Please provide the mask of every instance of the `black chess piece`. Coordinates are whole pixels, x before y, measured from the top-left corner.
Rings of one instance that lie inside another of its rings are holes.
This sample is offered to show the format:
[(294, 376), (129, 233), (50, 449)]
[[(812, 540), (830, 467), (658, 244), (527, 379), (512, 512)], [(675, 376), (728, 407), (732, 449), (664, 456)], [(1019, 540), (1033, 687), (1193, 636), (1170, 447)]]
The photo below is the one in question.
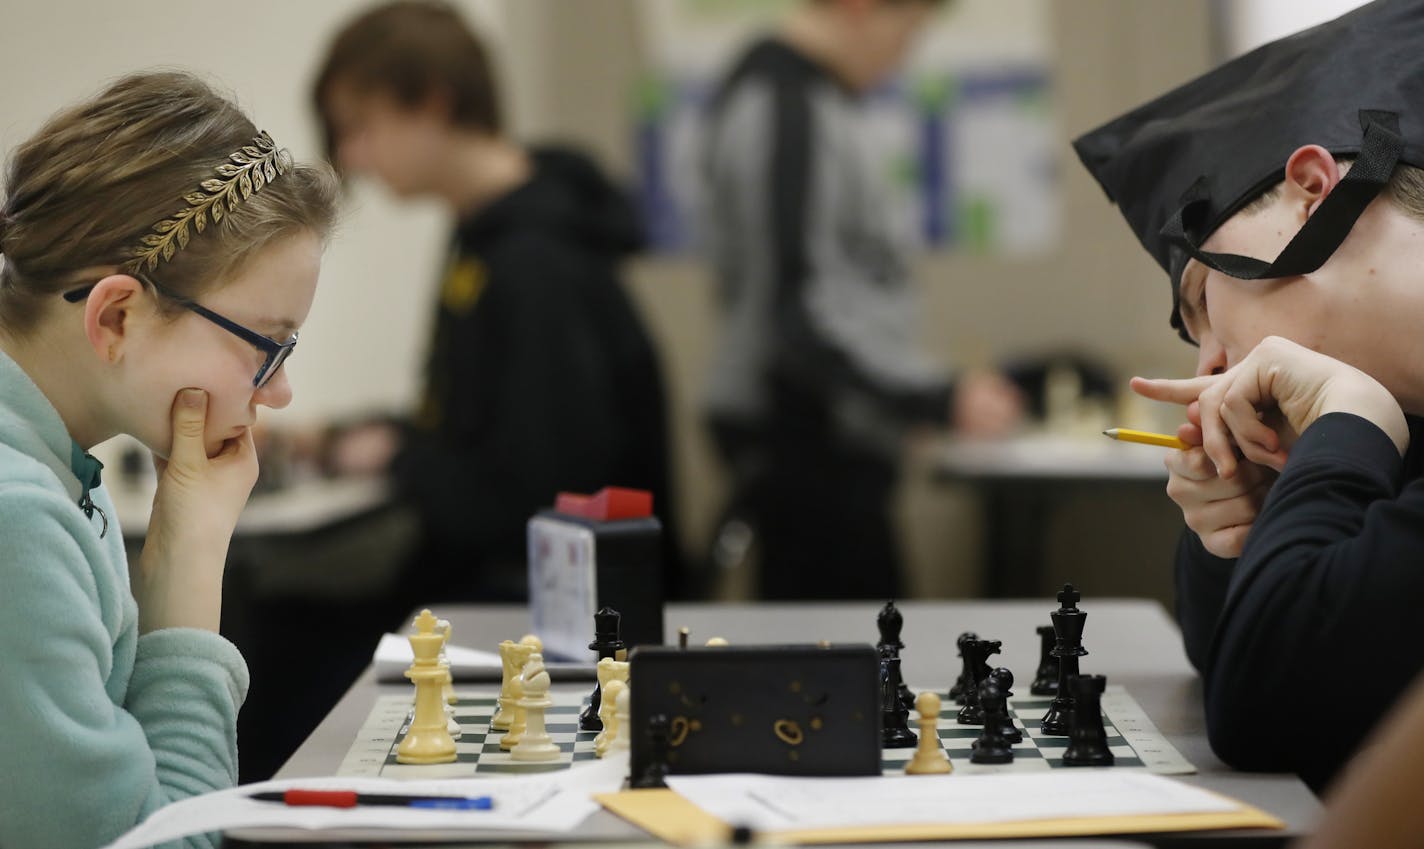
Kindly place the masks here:
[(1075, 702), (1070, 717), (1069, 745), (1063, 756), (1064, 766), (1111, 766), (1114, 762), (1114, 756), (1108, 746), (1101, 711), (1101, 696), (1105, 690), (1106, 680), (1103, 675), (1074, 675), (1065, 682)]
[(1089, 653), (1081, 646), (1086, 614), (1075, 607), (1081, 596), (1072, 584), (1066, 584), (1057, 597), (1060, 602), (1060, 608), (1051, 614), (1055, 633), (1055, 646), (1051, 654), (1059, 661), (1059, 675), (1057, 692), (1041, 724), (1041, 733), (1052, 736), (1067, 736), (1069, 731), (1069, 720), (1073, 705), (1073, 696), (1068, 690), (1066, 683), (1070, 678), (1079, 674), (1079, 658)]
[(903, 748), (917, 746), (918, 738), (909, 728), (909, 713), (899, 695), (899, 688), (902, 683), (900, 668), (901, 660), (891, 645), (880, 649), (880, 677), (882, 708), (882, 747), (887, 748)]
[(1002, 643), (997, 640), (972, 639), (965, 642), (964, 649), (967, 671), (970, 677), (966, 684), (964, 705), (957, 714), (956, 720), (958, 724), (971, 725), (983, 722), (983, 713), (978, 697), (979, 685), (988, 678), (991, 670), (986, 661), (989, 656), (999, 653)]
[(1011, 712), (1007, 709), (1008, 702), (1013, 696), (1012, 688), (1015, 679), (1011, 671), (1003, 667), (997, 667), (990, 673), (987, 680), (993, 681), (1000, 691), (1005, 701), (1005, 707), (1001, 732), (1002, 736), (1010, 743), (1016, 744), (1022, 742), (1023, 735), (1020, 729), (1014, 724)]
[[(904, 618), (892, 600), (887, 602), (878, 615), (876, 623), (881, 637), (876, 649), (882, 649), (887, 646), (893, 647), (897, 658), (904, 645), (901, 636)], [(903, 679), (903, 674), (899, 690), (899, 695), (907, 710), (913, 712), (915, 696)]]
[(649, 756), (641, 773), (630, 781), (630, 787), (636, 789), (666, 788), (665, 778), (669, 771), (670, 733), (670, 722), (666, 714), (660, 713), (650, 716), (646, 732), (649, 749)]
[(1030, 687), (1030, 694), (1038, 696), (1050, 696), (1057, 694), (1058, 684), (1058, 659), (1051, 654), (1056, 642), (1055, 632), (1052, 625), (1043, 625), (1036, 629), (1041, 641), (1040, 661), (1034, 679)]
[[(621, 614), (610, 607), (605, 606), (595, 613), (595, 638), (587, 647), (596, 652), (599, 660), (616, 657), (619, 651), (626, 649), (626, 644), (620, 637)], [(596, 683), (588, 706), (584, 708), (579, 717), (579, 728), (584, 731), (600, 731), (604, 728), (599, 715), (601, 700), (601, 685)]]
[[(948, 697), (956, 703), (962, 705), (965, 701), (964, 693), (971, 676), (969, 661), (965, 658), (959, 676), (948, 692)], [(957, 639), (956, 643), (960, 657), (964, 658), (966, 641), (979, 639), (975, 632), (964, 632)]]
[(972, 763), (987, 764), (1000, 764), (1012, 762), (1014, 756), (1010, 742), (1003, 737), (1002, 730), (1008, 719), (1006, 698), (994, 679), (990, 677), (981, 682), (977, 690), (977, 701), (983, 708), (984, 720), (983, 731), (973, 745), (973, 751), (970, 758)]

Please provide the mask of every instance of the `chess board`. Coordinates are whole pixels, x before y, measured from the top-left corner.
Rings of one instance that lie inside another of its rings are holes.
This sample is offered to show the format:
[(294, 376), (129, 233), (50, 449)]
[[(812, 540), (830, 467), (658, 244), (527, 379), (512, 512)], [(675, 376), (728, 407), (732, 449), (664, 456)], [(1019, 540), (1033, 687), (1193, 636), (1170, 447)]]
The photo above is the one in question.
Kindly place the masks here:
[[(496, 706), (497, 689), (479, 691), (456, 690), (455, 717), (463, 733), (456, 739), (457, 759), (453, 763), (434, 765), (409, 765), (397, 763), (395, 750), (408, 728), (412, 712), (412, 698), (408, 695), (380, 696), (336, 774), (341, 775), (431, 779), (505, 773), (539, 773), (566, 769), (574, 763), (596, 759), (592, 744), (597, 733), (577, 730), (577, 716), (587, 700), (588, 692), (551, 691), (555, 705), (546, 711), (546, 728), (562, 752), (558, 761), (518, 762), (498, 747), (502, 732), (490, 732), (489, 723)], [(1050, 698), (1025, 696), (1009, 699), (1010, 713), (1016, 725), (1025, 732), (1023, 742), (1014, 745), (1014, 762), (1000, 765), (971, 764), (972, 745), (980, 732), (979, 726), (957, 725), (955, 717), (959, 707), (945, 698), (939, 726), (939, 737), (956, 773), (1023, 773), (1065, 767), (1061, 760), (1069, 739), (1040, 734), (1039, 720), (1048, 708)], [(1191, 774), (1196, 770), (1160, 733), (1123, 687), (1110, 685), (1101, 699), (1109, 747), (1115, 756), (1113, 768), (1145, 770), (1161, 774)], [(885, 749), (882, 764), (885, 774), (900, 774), (915, 749)]]

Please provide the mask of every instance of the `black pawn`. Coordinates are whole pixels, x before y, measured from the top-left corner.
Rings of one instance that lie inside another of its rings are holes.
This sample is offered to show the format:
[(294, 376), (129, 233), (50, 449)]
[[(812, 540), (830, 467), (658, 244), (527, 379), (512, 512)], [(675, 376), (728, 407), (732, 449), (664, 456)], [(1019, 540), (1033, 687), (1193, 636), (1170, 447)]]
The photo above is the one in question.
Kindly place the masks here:
[(1008, 700), (1013, 697), (1012, 687), (1015, 679), (1011, 671), (1004, 667), (1000, 667), (993, 670), (988, 677), (999, 689), (1005, 701), (1005, 708), (1001, 730), (1002, 736), (1010, 743), (1021, 743), (1024, 735), (1014, 723), (1011, 714), (1007, 707)]
[[(595, 612), (595, 638), (587, 647), (597, 653), (597, 659), (614, 658), (618, 652), (626, 648), (626, 643), (620, 639), (621, 614), (617, 611), (606, 606)], [(579, 729), (586, 731), (600, 731), (604, 729), (599, 714), (601, 703), (601, 685), (596, 683), (588, 705), (581, 713), (579, 719)]]
[(977, 700), (983, 706), (984, 716), (984, 726), (980, 737), (975, 741), (970, 759), (972, 763), (987, 764), (1000, 764), (1012, 762), (1014, 756), (1010, 742), (1003, 737), (1002, 730), (1008, 717), (1005, 696), (991, 677), (982, 682), (978, 688)]
[(1082, 647), (1082, 635), (1087, 615), (1075, 607), (1080, 595), (1071, 584), (1066, 584), (1057, 597), (1060, 602), (1060, 608), (1051, 614), (1055, 631), (1055, 646), (1051, 654), (1059, 661), (1059, 675), (1057, 692), (1041, 724), (1041, 731), (1044, 735), (1057, 736), (1067, 736), (1069, 732), (1069, 721), (1074, 702), (1066, 683), (1070, 678), (1079, 674), (1079, 658), (1089, 653)]
[(1038, 696), (1050, 696), (1057, 694), (1059, 661), (1051, 654), (1056, 642), (1055, 632), (1052, 625), (1043, 625), (1036, 629), (1041, 641), (1040, 661), (1033, 681), (1030, 687), (1030, 694)]
[[(968, 659), (965, 659), (960, 674), (950, 689), (948, 695), (957, 704), (965, 704), (965, 690), (971, 678), (970, 664)], [(975, 632), (964, 632), (958, 638), (956, 642), (960, 658), (965, 658), (965, 646), (968, 641), (979, 639)]]
[[(892, 600), (887, 602), (878, 615), (877, 623), (881, 639), (876, 648), (881, 649), (887, 646), (893, 647), (897, 657), (904, 646), (901, 636), (904, 618)], [(903, 674), (899, 690), (899, 695), (907, 710), (912, 712), (914, 708), (915, 696), (904, 681)]]
[(1067, 685), (1074, 699), (1074, 705), (1070, 719), (1069, 745), (1063, 757), (1064, 766), (1111, 766), (1114, 762), (1114, 756), (1108, 747), (1101, 712), (1101, 697), (1107, 684), (1103, 675), (1076, 675), (1068, 679)]
[(630, 786), (635, 789), (666, 788), (665, 778), (669, 771), (670, 731), (670, 723), (666, 714), (658, 713), (650, 717), (646, 731), (649, 748), (649, 756), (643, 771), (630, 782)]
[(991, 671), (986, 661), (989, 656), (999, 653), (1002, 641), (973, 639), (965, 642), (966, 667), (971, 678), (966, 682), (965, 701), (956, 718), (958, 724), (973, 725), (983, 722), (983, 714), (978, 696), (980, 684), (987, 679)]
[(916, 746), (919, 738), (908, 728), (909, 711), (899, 696), (899, 688), (902, 683), (900, 668), (901, 661), (892, 647), (882, 647), (880, 654), (880, 679), (882, 706), (882, 747), (887, 748), (903, 748)]

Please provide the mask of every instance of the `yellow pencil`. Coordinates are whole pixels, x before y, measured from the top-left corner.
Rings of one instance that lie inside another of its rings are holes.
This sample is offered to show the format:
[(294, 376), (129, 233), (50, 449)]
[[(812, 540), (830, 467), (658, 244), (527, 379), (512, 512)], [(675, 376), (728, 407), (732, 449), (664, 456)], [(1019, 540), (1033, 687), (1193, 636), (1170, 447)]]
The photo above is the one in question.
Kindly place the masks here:
[(1112, 428), (1104, 431), (1104, 435), (1116, 440), (1181, 449), (1192, 447), (1179, 438), (1170, 435), (1123, 428)]

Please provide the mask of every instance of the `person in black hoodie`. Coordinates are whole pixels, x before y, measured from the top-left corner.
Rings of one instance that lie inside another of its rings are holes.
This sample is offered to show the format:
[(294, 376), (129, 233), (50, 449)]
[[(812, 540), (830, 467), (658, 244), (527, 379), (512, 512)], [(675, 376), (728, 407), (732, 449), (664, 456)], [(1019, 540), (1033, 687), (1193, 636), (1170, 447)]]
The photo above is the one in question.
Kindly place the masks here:
[(525, 522), (561, 491), (589, 492), (610, 484), (651, 490), (664, 528), (666, 582), (676, 591), (678, 561), (669, 496), (664, 396), (656, 355), (644, 326), (618, 278), (618, 263), (642, 244), (641, 228), (629, 201), (585, 155), (569, 150), (523, 147), (503, 134), (498, 101), (484, 47), (453, 9), (437, 2), (398, 2), (374, 8), (348, 23), (332, 43), (313, 92), (332, 160), (344, 171), (371, 174), (400, 196), (433, 196), (445, 201), (457, 218), (434, 326), (422, 402), (410, 421), (399, 428), (360, 435), (357, 465), (388, 462), (399, 491), (419, 509), (424, 539), (404, 587), (410, 597), (437, 600), (519, 600), (527, 594)]

